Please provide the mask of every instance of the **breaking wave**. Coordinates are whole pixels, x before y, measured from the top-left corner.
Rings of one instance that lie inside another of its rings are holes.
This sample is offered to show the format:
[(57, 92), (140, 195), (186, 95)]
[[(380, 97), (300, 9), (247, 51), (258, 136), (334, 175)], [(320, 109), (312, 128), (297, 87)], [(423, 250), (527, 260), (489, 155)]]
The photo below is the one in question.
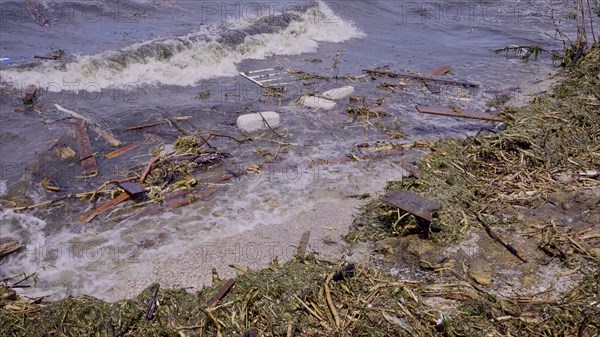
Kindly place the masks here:
[[(132, 84), (139, 85), (169, 85), (192, 86), (200, 81), (221, 76), (234, 76), (238, 74), (237, 64), (246, 59), (262, 59), (275, 55), (295, 55), (316, 51), (319, 42), (341, 42), (364, 35), (354, 24), (339, 17), (324, 3), (318, 2), (310, 6), (296, 7), (284, 13), (255, 18), (252, 23), (231, 29), (223, 26), (205, 26), (199, 31), (181, 37), (156, 39), (133, 45), (118, 51), (110, 51), (94, 55), (81, 56), (70, 62), (48, 62), (26, 68), (17, 66), (2, 71), (2, 81), (16, 86), (34, 83), (51, 91), (67, 90), (85, 84), (85, 90), (92, 91)], [(70, 83), (65, 88), (61, 83)]]

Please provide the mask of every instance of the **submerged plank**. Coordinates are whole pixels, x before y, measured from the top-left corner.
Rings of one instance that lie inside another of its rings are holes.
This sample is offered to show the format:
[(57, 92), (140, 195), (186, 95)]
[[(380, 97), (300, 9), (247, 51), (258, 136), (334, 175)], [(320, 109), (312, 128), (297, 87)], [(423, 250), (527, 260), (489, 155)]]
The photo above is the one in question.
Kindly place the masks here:
[(433, 213), (441, 209), (443, 207), (438, 202), (427, 199), (411, 192), (400, 190), (395, 191), (391, 191), (382, 197), (381, 201), (389, 205), (400, 209), (430, 222), (433, 220)]
[(447, 73), (451, 70), (451, 68), (447, 66), (442, 66), (437, 68), (430, 73), (430, 75), (435, 76), (439, 76), (443, 75)]
[[(425, 84), (429, 91), (434, 94), (438, 94), (442, 92), (441, 88), (439, 84), (431, 81), (426, 81)], [(447, 66), (443, 66), (436, 69), (429, 73), (429, 75), (434, 76), (440, 76), (444, 75), (449, 72), (451, 68)]]
[(489, 113), (480, 111), (464, 110), (455, 109), (437, 106), (416, 105), (416, 109), (420, 112), (423, 113), (439, 115), (468, 118), (484, 120), (488, 121), (501, 122), (502, 118)]
[(134, 182), (122, 182), (118, 184), (123, 190), (132, 197), (135, 197), (140, 195), (146, 192), (146, 189), (142, 186)]
[(130, 151), (140, 146), (142, 144), (140, 143), (135, 143), (123, 147), (107, 154), (103, 156), (108, 159), (112, 159), (121, 156), (121, 155)]
[(98, 215), (106, 211), (124, 201), (129, 200), (131, 196), (127, 193), (123, 193), (115, 198), (104, 203), (97, 208), (79, 218), (79, 222), (88, 222)]
[(479, 83), (462, 80), (456, 80), (438, 76), (417, 74), (405, 72), (394, 72), (385, 70), (377, 69), (371, 70), (367, 69), (363, 70), (370, 74), (381, 75), (390, 77), (395, 78), (407, 78), (427, 81), (431, 81), (449, 84), (460, 85), (475, 87), (479, 87), (481, 85)]
[(88, 134), (86, 130), (86, 126), (84, 121), (80, 122), (73, 123), (73, 127), (78, 147), (79, 156), (82, 167), (82, 171), (83, 175), (89, 176), (98, 175), (98, 169), (89, 138)]

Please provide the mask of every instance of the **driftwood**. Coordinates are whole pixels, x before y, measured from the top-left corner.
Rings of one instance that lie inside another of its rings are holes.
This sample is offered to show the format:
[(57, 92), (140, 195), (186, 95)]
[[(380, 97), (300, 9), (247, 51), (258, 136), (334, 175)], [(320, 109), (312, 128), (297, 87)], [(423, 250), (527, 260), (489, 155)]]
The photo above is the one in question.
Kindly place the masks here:
[(128, 194), (132, 197), (136, 197), (146, 192), (146, 189), (142, 186), (134, 182), (121, 182), (117, 185), (121, 188)]
[(157, 299), (160, 286), (161, 285), (157, 284), (152, 295), (151, 296), (148, 300), (148, 307), (146, 312), (146, 316), (145, 316), (147, 320), (152, 320), (154, 317), (156, 310), (158, 306), (158, 302)]
[(135, 143), (126, 146), (104, 155), (104, 157), (108, 159), (112, 159), (120, 156), (140, 146), (142, 144), (140, 143)]
[(509, 243), (508, 243), (498, 236), (491, 228), (483, 218), (479, 212), (477, 215), (477, 219), (478, 219), (480, 224), (484, 227), (487, 233), (490, 237), (491, 238), (502, 245), (513, 255), (523, 262), (527, 263), (528, 261), (523, 257), (521, 255), (516, 248), (515, 248)]
[(436, 106), (416, 105), (416, 109), (421, 113), (458, 117), (476, 119), (495, 122), (503, 122), (502, 118), (496, 116), (492, 114), (485, 112), (466, 110), (455, 108), (448, 108)]
[(60, 60), (64, 54), (64, 51), (59, 49), (60, 50), (56, 50), (49, 54), (40, 54), (34, 55), (34, 58), (38, 59), (51, 60)]
[(89, 138), (86, 130), (85, 121), (80, 122), (82, 123), (74, 123), (73, 126), (74, 131), (78, 146), (80, 160), (82, 167), (82, 173), (87, 176), (92, 176), (98, 174), (98, 169)]
[(209, 300), (208, 305), (209, 308), (213, 308), (221, 299), (227, 295), (227, 294), (231, 289), (235, 283), (235, 279), (231, 278), (230, 279), (226, 281), (226, 282), (213, 297)]
[(300, 259), (300, 260), (304, 262), (305, 258), (306, 249), (307, 249), (311, 232), (307, 231), (302, 234), (302, 235), (298, 248), (296, 252), (296, 257)]
[(130, 199), (132, 197), (127, 193), (122, 193), (117, 197), (102, 204), (102, 205), (88, 213), (79, 218), (79, 222), (89, 222), (98, 215), (119, 204), (120, 203)]
[(111, 145), (114, 146), (120, 146), (122, 143), (114, 137), (107, 132), (103, 130), (91, 120), (83, 116), (72, 110), (63, 107), (55, 103), (55, 108), (59, 111), (64, 113), (76, 119), (85, 121), (94, 125), (93, 131), (96, 133)]
[(381, 200), (388, 205), (395, 207), (414, 215), (429, 222), (433, 221), (433, 213), (443, 208), (438, 202), (427, 199), (411, 192), (400, 190), (387, 192)]
[(156, 122), (158, 123), (153, 123), (136, 126), (123, 129), (123, 131), (134, 131), (152, 127), (161, 125), (167, 123), (165, 122)]
[(394, 78), (406, 78), (419, 80), (433, 82), (437, 82), (456, 85), (460, 85), (474, 87), (478, 87), (481, 85), (479, 83), (462, 80), (456, 80), (437, 76), (416, 74), (405, 72), (395, 72), (378, 69), (371, 70), (365, 69), (364, 71), (372, 75), (379, 75), (386, 76)]
[[(441, 93), (440, 85), (438, 83), (425, 81), (425, 84), (428, 89), (431, 93), (436, 94)], [(430, 76), (441, 76), (447, 73), (451, 70), (451, 68), (447, 66), (442, 66), (429, 73)]]
[(152, 167), (160, 158), (160, 156), (155, 156), (149, 161), (144, 170), (140, 178), (140, 183), (142, 183), (143, 184), (146, 178), (150, 172), (152, 168)]
[(121, 146), (122, 142), (118, 140), (113, 136), (109, 133), (96, 126), (96, 127), (93, 128), (94, 132), (104, 139), (107, 142), (111, 145), (115, 147)]

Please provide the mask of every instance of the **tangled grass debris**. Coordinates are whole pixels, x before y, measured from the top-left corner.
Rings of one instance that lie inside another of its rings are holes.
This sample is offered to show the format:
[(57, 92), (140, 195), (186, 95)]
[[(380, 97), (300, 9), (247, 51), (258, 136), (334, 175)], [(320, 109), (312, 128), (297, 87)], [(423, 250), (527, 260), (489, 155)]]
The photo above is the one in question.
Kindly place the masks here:
[[(464, 233), (484, 222), (491, 228), (507, 232), (519, 230), (538, 242), (539, 249), (571, 266), (578, 278), (578, 284), (554, 299), (531, 295), (507, 296), (489, 291), (484, 285), (443, 266), (444, 260), (432, 267), (430, 277), (414, 280), (399, 280), (373, 266), (332, 264), (310, 256), (304, 260), (294, 259), (281, 265), (275, 262), (262, 270), (242, 272), (236, 278), (234, 287), (213, 307), (207, 304), (223, 284), (214, 276), (214, 284), (195, 293), (179, 290), (163, 290), (152, 284), (135, 298), (110, 304), (90, 297), (69, 298), (56, 302), (45, 302), (41, 299), (20, 299), (11, 288), (0, 286), (0, 332), (2, 336), (82, 335), (115, 336), (537, 336), (600, 336), (600, 272), (597, 251), (599, 236), (591, 231), (575, 233), (567, 227), (544, 220), (541, 226), (528, 226), (517, 214), (516, 209), (534, 209), (552, 201), (554, 194), (593, 190), (600, 187), (599, 175), (589, 174), (600, 167), (600, 118), (598, 92), (600, 85), (600, 45), (595, 44), (579, 63), (566, 69), (564, 78), (551, 95), (535, 98), (532, 104), (524, 108), (507, 108), (504, 114), (507, 128), (503, 132), (465, 140), (443, 140), (432, 145), (432, 153), (419, 163), (419, 175), (388, 184), (388, 190), (407, 189), (442, 203), (444, 207), (435, 218), (443, 232), (430, 234), (437, 245), (456, 243)], [(354, 230), (348, 237), (350, 241), (367, 240), (414, 234), (415, 220), (374, 200), (365, 209), (363, 217), (370, 223)], [(201, 157), (205, 154), (201, 138), (180, 138), (169, 158), (170, 163), (181, 156)], [(153, 315), (147, 316), (149, 306), (158, 303)], [(178, 171), (183, 179), (190, 168), (185, 166)], [(452, 305), (440, 306), (431, 303), (448, 300)]]

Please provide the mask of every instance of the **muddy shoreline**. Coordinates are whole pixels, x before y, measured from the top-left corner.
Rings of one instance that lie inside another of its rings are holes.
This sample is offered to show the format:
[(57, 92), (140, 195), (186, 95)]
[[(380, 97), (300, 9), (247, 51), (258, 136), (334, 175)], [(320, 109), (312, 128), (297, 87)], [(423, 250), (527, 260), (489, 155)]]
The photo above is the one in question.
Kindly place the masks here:
[[(370, 262), (327, 261), (308, 249), (307, 256), (295, 256), (287, 263), (272, 262), (267, 268), (249, 271), (242, 267), (229, 294), (225, 291), (217, 306), (208, 305), (226, 282), (215, 273), (211, 274), (213, 285), (192, 293), (182, 290), (164, 290), (153, 285), (131, 300), (108, 303), (87, 297), (70, 298), (50, 303), (20, 299), (9, 289), (2, 287), (0, 329), (9, 333), (61, 332), (71, 335), (95, 333), (110, 335), (202, 335), (309, 335), (336, 334), (407, 335), (524, 334), (538, 337), (550, 331), (559, 335), (596, 336), (600, 330), (599, 248), (600, 196), (598, 141), (600, 137), (597, 90), (600, 80), (600, 45), (595, 45), (578, 66), (569, 66), (552, 94), (535, 97), (530, 104), (521, 108), (506, 108), (503, 113), (507, 121), (506, 130), (465, 140), (443, 140), (431, 145), (431, 153), (418, 163), (419, 175), (388, 183), (386, 190), (405, 189), (441, 202), (444, 207), (434, 219), (443, 230), (439, 233), (424, 233), (413, 219), (373, 198), (355, 220), (347, 241), (355, 243), (352, 255), (379, 256), (378, 265), (393, 273), (381, 272)], [(311, 222), (323, 228), (317, 213)], [(512, 250), (502, 246), (500, 242), (509, 242)], [(339, 221), (346, 222), (350, 214), (346, 213)]]

